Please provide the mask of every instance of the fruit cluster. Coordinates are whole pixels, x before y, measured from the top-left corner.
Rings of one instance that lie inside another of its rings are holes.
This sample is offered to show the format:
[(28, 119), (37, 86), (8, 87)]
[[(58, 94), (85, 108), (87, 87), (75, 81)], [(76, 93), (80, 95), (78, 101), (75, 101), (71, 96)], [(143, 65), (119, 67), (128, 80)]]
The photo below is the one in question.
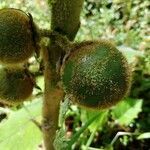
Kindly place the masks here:
[(28, 60), (32, 55), (35, 50), (35, 42), (33, 32), (33, 27), (31, 19), (26, 13), (18, 9), (9, 8), (5, 8), (0, 10), (0, 62), (2, 66), (0, 69), (0, 101), (5, 103), (8, 104), (15, 104), (23, 101), (27, 99), (31, 94), (33, 90), (33, 82), (27, 70), (25, 70), (23, 66)]
[[(130, 87), (131, 79), (131, 71), (126, 59), (123, 55), (113, 44), (108, 41), (104, 40), (93, 41), (89, 41), (78, 43), (71, 43), (68, 41), (65, 41), (69, 43), (65, 45), (64, 40), (62, 36), (56, 38), (56, 40), (60, 38), (61, 39), (59, 45), (63, 50), (68, 48), (69, 52), (65, 51), (67, 53), (64, 58), (60, 73), (64, 90), (71, 100), (81, 106), (93, 109), (101, 109), (110, 107), (114, 105), (124, 98), (128, 92)], [(33, 82), (28, 72), (21, 68), (17, 67), (22, 64), (26, 63), (36, 49), (36, 42), (35, 35), (36, 27), (31, 18), (31, 17), (22, 11), (17, 9), (13, 9), (9, 8), (0, 10), (0, 62), (3, 66), (0, 70), (0, 100), (5, 103), (12, 104), (21, 102), (28, 98), (31, 94), (33, 89)], [(51, 36), (49, 34), (49, 39)]]

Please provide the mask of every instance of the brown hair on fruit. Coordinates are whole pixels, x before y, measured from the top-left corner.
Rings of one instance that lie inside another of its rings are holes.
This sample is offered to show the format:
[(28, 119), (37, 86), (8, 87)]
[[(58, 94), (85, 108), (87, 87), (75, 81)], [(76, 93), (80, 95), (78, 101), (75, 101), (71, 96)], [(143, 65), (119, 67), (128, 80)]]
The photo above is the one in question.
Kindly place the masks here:
[(77, 45), (71, 50), (70, 54), (66, 57), (62, 66), (61, 73), (63, 86), (65, 91), (67, 95), (69, 95), (70, 99), (81, 106), (89, 108), (96, 109), (107, 108), (112, 106), (119, 102), (127, 93), (130, 87), (131, 75), (130, 69), (126, 59), (123, 55), (114, 45), (107, 41), (103, 40), (97, 41), (91, 41), (83, 42)]
[(16, 104), (20, 103), (24, 101), (31, 96), (33, 89), (34, 85), (32, 80), (30, 76), (29, 76), (25, 70), (19, 70), (21, 69), (15, 70), (11, 70), (4, 68), (0, 68), (0, 100), (2, 103), (11, 104), (9, 105)]
[(34, 50), (35, 50), (35, 42), (33, 32), (33, 27), (35, 27), (32, 23), (32, 22), (29, 16), (24, 12), (18, 9), (10, 8), (5, 8), (0, 10), (0, 63), (8, 65), (14, 65), (12, 64), (22, 63), (28, 60), (28, 58), (32, 55)]

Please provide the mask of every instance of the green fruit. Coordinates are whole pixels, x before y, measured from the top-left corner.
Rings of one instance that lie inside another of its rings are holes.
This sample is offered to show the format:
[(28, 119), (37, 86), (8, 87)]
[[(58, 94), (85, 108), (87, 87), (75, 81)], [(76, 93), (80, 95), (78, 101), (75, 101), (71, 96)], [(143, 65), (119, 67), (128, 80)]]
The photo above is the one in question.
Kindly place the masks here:
[(98, 109), (111, 107), (121, 100), (127, 93), (130, 87), (130, 78), (131, 76), (129, 67), (126, 59), (118, 49), (114, 45), (109, 42), (104, 40), (94, 41), (84, 42), (75, 47), (64, 61), (61, 71), (62, 79), (63, 86), (66, 93), (71, 99), (73, 101), (81, 106), (89, 108)]
[(26, 70), (9, 70), (5, 68), (1, 68), (0, 71), (0, 101), (7, 104), (15, 104), (20, 103), (27, 99), (32, 93), (34, 84), (33, 83), (30, 77), (25, 71)]
[(8, 64), (12, 65), (18, 63), (22, 63), (26, 61), (32, 55), (34, 50), (35, 50), (35, 46), (33, 32), (33, 25), (32, 25), (30, 17), (27, 14), (20, 10), (11, 8), (0, 9), (0, 62), (3, 64)]

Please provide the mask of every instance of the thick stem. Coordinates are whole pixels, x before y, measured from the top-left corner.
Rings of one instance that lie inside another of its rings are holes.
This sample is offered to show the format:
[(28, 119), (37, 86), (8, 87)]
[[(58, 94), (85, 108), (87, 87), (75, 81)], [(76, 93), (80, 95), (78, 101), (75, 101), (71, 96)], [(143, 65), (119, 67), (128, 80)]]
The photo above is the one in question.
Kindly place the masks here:
[[(51, 3), (52, 10), (51, 23), (51, 29), (60, 33), (67, 36), (69, 40), (73, 40), (75, 38), (76, 34), (77, 33), (80, 26), (80, 13), (82, 9), (82, 7), (84, 0), (55, 0), (55, 2)], [(52, 0), (48, 0), (50, 1)]]
[[(51, 41), (47, 50), (46, 48), (43, 53), (44, 54), (43, 56), (45, 67), (44, 75), (45, 79), (45, 90), (43, 106), (43, 126), (42, 126), (44, 138), (45, 149), (48, 150), (53, 150), (55, 149), (53, 145), (54, 140), (56, 135), (56, 130), (58, 129), (58, 125), (59, 109), (60, 101), (63, 99), (64, 93), (60, 86), (58, 85), (60, 80), (59, 69), (59, 64), (60, 59), (64, 56), (65, 52), (59, 47), (56, 41), (57, 39), (51, 37)], [(79, 20), (83, 2), (85, 0), (54, 0), (51, 4), (51, 9), (52, 14), (51, 19), (51, 30), (55, 31), (61, 34), (67, 36), (68, 40), (73, 40), (79, 28), (80, 22)]]
[(44, 53), (43, 51), (44, 56), (43, 59), (44, 57), (45, 73), (44, 71), (45, 85), (45, 89), (43, 105), (43, 119), (42, 128), (44, 140), (45, 148), (47, 150), (54, 150), (53, 142), (55, 137), (55, 133), (58, 128), (58, 123), (59, 107), (59, 103), (62, 98), (63, 100), (63, 90), (57, 84), (57, 74), (52, 68), (49, 62), (50, 62), (48, 53), (48, 49), (44, 49)]

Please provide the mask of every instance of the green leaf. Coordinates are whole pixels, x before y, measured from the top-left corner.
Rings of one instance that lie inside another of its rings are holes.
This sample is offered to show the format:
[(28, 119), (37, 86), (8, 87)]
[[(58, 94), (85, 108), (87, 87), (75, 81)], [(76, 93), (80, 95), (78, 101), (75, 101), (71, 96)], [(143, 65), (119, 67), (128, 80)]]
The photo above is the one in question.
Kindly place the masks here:
[(78, 140), (80, 136), (88, 127), (93, 121), (100, 117), (100, 115), (98, 114), (94, 116), (89, 119), (80, 129), (76, 134), (75, 133), (69, 142), (68, 141), (68, 145), (67, 149), (70, 150), (73, 144)]
[(143, 139), (147, 139), (150, 138), (150, 132), (146, 132), (146, 133), (141, 134), (136, 138), (139, 140)]
[(31, 120), (31, 118), (37, 119), (40, 119), (41, 111), (41, 99), (36, 99), (38, 100), (35, 100), (31, 103), (22, 108), (17, 111), (11, 111), (8, 117), (8, 119), (4, 120), (0, 125), (0, 149), (5, 150), (22, 150), (20, 149), (26, 150), (30, 150), (37, 149), (38, 145), (41, 143), (42, 139), (41, 131), (38, 128)]
[(36, 83), (42, 90), (43, 92), (44, 90), (44, 77), (42, 76), (38, 76), (36, 79)]
[(93, 132), (99, 128), (100, 131), (102, 129), (104, 124), (106, 123), (108, 114), (108, 110), (100, 111), (93, 111), (81, 110), (81, 119), (83, 123), (87, 121), (93, 117), (94, 116), (99, 114), (99, 117), (92, 122), (88, 127), (88, 129), (91, 131), (89, 132)]
[(93, 111), (81, 110), (81, 118), (83, 119), (81, 119), (84, 124), (85, 120), (87, 121), (94, 117), (95, 115), (99, 115), (100, 116), (96, 118), (88, 127), (89, 131), (90, 129), (91, 134), (87, 141), (85, 148), (85, 149), (89, 149), (88, 148), (91, 144), (95, 136), (96, 131), (98, 130), (102, 130), (104, 125), (105, 125), (106, 121), (107, 123), (108, 117), (107, 118), (108, 114), (108, 110), (106, 111), (107, 110), (99, 111)]
[(140, 113), (142, 109), (142, 105), (143, 101), (140, 99), (133, 99), (127, 98), (129, 99), (126, 99), (121, 102), (116, 106), (115, 107), (112, 111), (112, 116), (114, 120), (115, 118), (115, 122), (121, 125), (129, 125), (134, 119), (138, 117), (139, 111)]

